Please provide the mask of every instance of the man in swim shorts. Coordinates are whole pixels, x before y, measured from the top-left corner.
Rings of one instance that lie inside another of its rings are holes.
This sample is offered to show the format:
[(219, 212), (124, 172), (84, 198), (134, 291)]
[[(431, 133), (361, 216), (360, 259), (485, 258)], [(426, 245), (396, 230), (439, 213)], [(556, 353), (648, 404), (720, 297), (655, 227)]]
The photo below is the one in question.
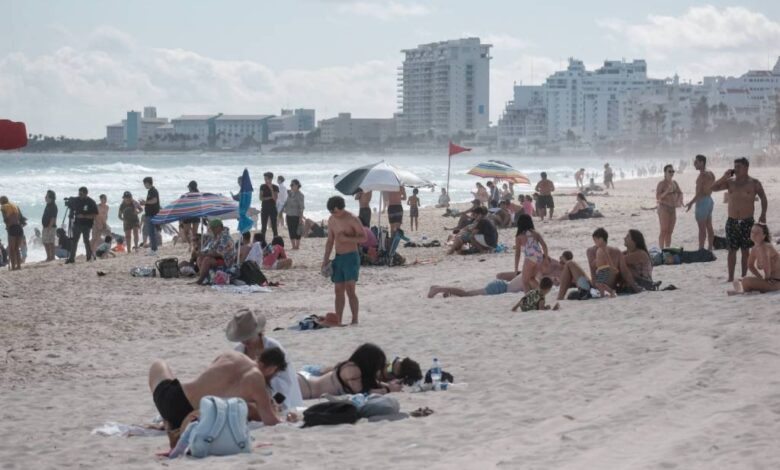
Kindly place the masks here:
[(715, 177), (713, 173), (706, 169), (706, 157), (703, 155), (696, 155), (694, 162), (694, 166), (699, 172), (696, 182), (696, 190), (694, 198), (690, 200), (686, 207), (686, 212), (690, 211), (691, 207), (695, 204), (695, 218), (697, 222), (699, 231), (699, 250), (703, 250), (705, 239), (707, 240), (708, 251), (713, 251), (714, 232), (712, 221), (712, 214), (714, 202), (711, 196), (712, 190), (712, 186), (715, 181)]
[(728, 204), (728, 218), (726, 224), (726, 235), (728, 242), (728, 281), (733, 282), (736, 263), (736, 254), (738, 249), (742, 252), (741, 264), (743, 277), (747, 276), (749, 250), (752, 245), (750, 234), (754, 220), (756, 196), (760, 199), (761, 205), (760, 223), (766, 223), (766, 215), (768, 207), (768, 201), (761, 182), (748, 175), (749, 161), (743, 157), (735, 160), (733, 169), (727, 170), (721, 178), (712, 185), (712, 191), (718, 191), (727, 190), (729, 195)]
[(371, 213), (370, 204), (372, 197), (372, 191), (362, 191), (362, 189), (355, 195), (355, 199), (358, 200), (359, 206), (359, 212), (358, 216), (361, 222), (364, 227), (370, 227), (371, 217)]
[(386, 192), (387, 196), (388, 208), (387, 206), (388, 219), (391, 230), (390, 237), (392, 238), (397, 230), (401, 227), (403, 220), (403, 208), (402, 201), (406, 199), (406, 195), (404, 187), (400, 186), (398, 191)]
[[(345, 200), (339, 196), (333, 196), (327, 202), (327, 208), (331, 215), (328, 221), (328, 234), (322, 266), (323, 273), (327, 270), (328, 263), (331, 263), (331, 279), (334, 284), (335, 292), (335, 310), (341, 325), (347, 296), (352, 316), (351, 324), (358, 324), (359, 303), (356, 291), (356, 283), (358, 279), (360, 264), (359, 245), (365, 242), (367, 238), (360, 220), (345, 209)], [(334, 248), (336, 254), (334, 259), (330, 262), (330, 255)]]
[(221, 354), (195, 380), (182, 383), (175, 376), (165, 361), (159, 359), (153, 363), (149, 372), (149, 384), (155, 405), (166, 423), (168, 430), (178, 429), (186, 417), (199, 406), (201, 398), (208, 395), (224, 397), (239, 397), (247, 402), (249, 420), (261, 421), (266, 425), (274, 425), (281, 422), (274, 413), (266, 385), (277, 372), (286, 370), (287, 365), (283, 352), (278, 348), (268, 348), (255, 361), (244, 354), (233, 351)]
[(547, 179), (547, 173), (545, 172), (540, 173), (541, 179), (537, 184), (535, 190), (538, 194), (536, 208), (541, 220), (544, 220), (547, 213), (547, 209), (549, 209), (549, 217), (552, 221), (554, 210), (554, 201), (551, 193), (555, 190), (554, 184), (551, 180)]

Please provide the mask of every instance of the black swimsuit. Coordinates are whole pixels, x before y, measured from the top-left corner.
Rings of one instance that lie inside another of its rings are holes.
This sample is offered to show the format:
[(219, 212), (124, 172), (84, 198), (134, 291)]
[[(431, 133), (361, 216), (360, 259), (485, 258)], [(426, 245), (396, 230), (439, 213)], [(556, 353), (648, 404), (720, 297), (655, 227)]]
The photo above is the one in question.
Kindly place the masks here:
[(153, 397), (154, 403), (164, 420), (168, 422), (172, 430), (178, 429), (181, 426), (182, 422), (194, 409), (185, 394), (178, 379), (165, 379), (156, 386), (153, 392)]

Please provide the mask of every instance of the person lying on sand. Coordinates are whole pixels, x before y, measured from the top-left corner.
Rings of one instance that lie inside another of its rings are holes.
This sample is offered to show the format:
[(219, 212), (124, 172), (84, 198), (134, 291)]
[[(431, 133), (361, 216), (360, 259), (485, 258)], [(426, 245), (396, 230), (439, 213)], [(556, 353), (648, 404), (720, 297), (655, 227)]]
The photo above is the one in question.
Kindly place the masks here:
[(521, 299), (512, 309), (513, 313), (519, 309), (523, 312), (537, 310), (559, 310), (559, 304), (557, 303), (553, 306), (545, 305), (545, 297), (550, 291), (553, 285), (552, 280), (548, 277), (543, 277), (539, 284), (539, 287), (531, 290), (527, 293)]
[(336, 395), (367, 393), (384, 394), (402, 390), (402, 385), (399, 381), (382, 382), (377, 379), (383, 374), (387, 363), (385, 354), (377, 345), (366, 343), (356, 349), (347, 361), (337, 364), (333, 369), (318, 377), (307, 376), (299, 373), (298, 378), (303, 399), (313, 399), (318, 398), (325, 394)]
[(175, 376), (166, 362), (159, 359), (152, 363), (149, 373), (149, 385), (156, 408), (165, 421), (167, 429), (172, 430), (178, 429), (186, 417), (199, 406), (201, 398), (208, 395), (223, 397), (239, 397), (247, 402), (249, 420), (261, 421), (266, 425), (274, 425), (281, 422), (274, 412), (266, 385), (277, 373), (286, 369), (287, 365), (284, 354), (279, 348), (270, 348), (263, 351), (256, 361), (243, 354), (233, 351), (221, 354), (194, 380), (182, 383)]
[(522, 274), (518, 274), (512, 280), (507, 281), (500, 279), (494, 279), (482, 288), (472, 289), (465, 289), (456, 287), (432, 285), (429, 289), (428, 294), (428, 298), (433, 298), (440, 293), (444, 298), (452, 296), (457, 297), (466, 297), (488, 295), (498, 295), (506, 293), (512, 293), (523, 292), (524, 287)]
[[(748, 269), (753, 275), (734, 281), (734, 291), (728, 291), (729, 296), (749, 292), (758, 292), (763, 293), (780, 290), (780, 256), (772, 244), (769, 230), (767, 225), (759, 222), (753, 225), (750, 234), (750, 238), (754, 245), (749, 254), (748, 261)], [(763, 276), (759, 270), (764, 270)]]

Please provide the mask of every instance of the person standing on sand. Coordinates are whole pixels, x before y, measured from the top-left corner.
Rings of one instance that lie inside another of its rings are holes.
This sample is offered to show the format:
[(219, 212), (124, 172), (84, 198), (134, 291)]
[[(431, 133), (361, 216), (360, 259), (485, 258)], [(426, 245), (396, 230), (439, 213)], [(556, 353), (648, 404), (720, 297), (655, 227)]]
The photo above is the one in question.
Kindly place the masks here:
[(547, 214), (547, 209), (549, 209), (549, 219), (552, 220), (554, 211), (554, 202), (552, 192), (556, 190), (553, 182), (547, 178), (547, 172), (540, 172), (541, 179), (537, 184), (535, 190), (539, 195), (537, 201), (537, 207), (536, 207), (538, 214), (542, 222)]
[(705, 238), (707, 241), (707, 251), (713, 251), (714, 232), (712, 221), (712, 214), (714, 202), (711, 196), (712, 192), (712, 186), (715, 181), (715, 177), (713, 173), (706, 169), (706, 157), (703, 155), (696, 155), (694, 162), (694, 166), (699, 172), (696, 182), (696, 190), (694, 198), (690, 200), (686, 207), (686, 212), (690, 211), (691, 207), (695, 204), (695, 218), (698, 224), (699, 236), (699, 251), (704, 249)]
[[(367, 239), (360, 220), (345, 209), (345, 200), (339, 196), (333, 196), (327, 202), (327, 208), (331, 215), (328, 221), (328, 236), (321, 268), (324, 273), (331, 262), (331, 280), (334, 284), (335, 292), (335, 308), (339, 323), (342, 324), (345, 305), (345, 294), (349, 301), (352, 317), (351, 324), (358, 324), (359, 302), (356, 292), (356, 283), (359, 276), (360, 258), (358, 245), (364, 243)], [(332, 262), (329, 259), (334, 247), (336, 255)]]
[(755, 198), (759, 197), (761, 204), (761, 213), (759, 217), (759, 222), (765, 225), (768, 206), (768, 201), (761, 183), (748, 175), (749, 162), (745, 157), (734, 160), (734, 168), (726, 171), (723, 176), (712, 185), (712, 191), (720, 191), (727, 190), (728, 198), (728, 218), (726, 224), (726, 236), (729, 245), (728, 260), (728, 281), (733, 283), (736, 260), (736, 253), (738, 249), (742, 252), (741, 264), (743, 277), (747, 276), (749, 250), (752, 245), (750, 234), (754, 222), (755, 204)]
[(304, 194), (300, 191), (301, 187), (301, 183), (296, 179), (292, 179), (290, 186), (290, 192), (283, 208), (287, 218), (288, 233), (290, 238), (293, 250), (298, 250), (300, 247), (300, 241), (303, 230), (303, 214), (305, 207), (305, 201)]
[(79, 188), (78, 197), (73, 202), (72, 210), (74, 215), (74, 220), (72, 230), (72, 234), (70, 255), (65, 264), (70, 264), (75, 263), (75, 258), (78, 246), (79, 238), (83, 238), (86, 254), (86, 260), (91, 262), (94, 258), (89, 237), (92, 230), (93, 220), (98, 213), (97, 205), (94, 200), (88, 197), (88, 189), (84, 187)]
[(47, 256), (45, 261), (55, 261), (56, 228), (58, 209), (56, 203), (56, 195), (54, 191), (48, 190), (45, 197), (46, 205), (42, 219), (42, 225), (43, 229), (42, 234), (42, 240)]
[(612, 188), (613, 189), (615, 188), (613, 183), (614, 173), (608, 162), (604, 166), (604, 184), (606, 189)]
[(397, 230), (401, 227), (403, 220), (403, 210), (402, 201), (406, 199), (405, 187), (400, 186), (398, 191), (387, 192), (388, 205), (387, 210), (391, 231), (390, 236), (392, 238)]
[(10, 202), (6, 196), (0, 196), (0, 210), (6, 227), (8, 238), (8, 247), (10, 270), (17, 270), (21, 269), (21, 263), (20, 252), (21, 244), (24, 238), (24, 232), (22, 224), (22, 215), (18, 206)]
[(278, 191), (278, 195), (276, 203), (277, 209), (277, 218), (279, 226), (280, 227), (284, 228), (285, 224), (283, 213), (284, 206), (289, 194), (287, 186), (285, 184), (285, 179), (282, 175), (278, 175), (277, 178)]
[(107, 223), (109, 207), (107, 203), (107, 196), (104, 194), (100, 194), (99, 199), (99, 204), (97, 205), (98, 213), (94, 220), (92, 232), (92, 240), (91, 244), (92, 252), (95, 253), (99, 245), (103, 243), (103, 239), (105, 235), (110, 235), (110, 231)]
[(419, 229), (419, 221), (418, 223), (420, 200), (418, 196), (419, 192), (418, 188), (414, 188), (412, 196), (408, 198), (407, 204), (409, 205), (410, 225), (410, 230), (415, 231)]
[(274, 237), (278, 236), (277, 229), (277, 210), (276, 201), (278, 197), (279, 187), (273, 183), (273, 173), (267, 171), (264, 175), (264, 183), (260, 186), (261, 216), (261, 231), (264, 241), (269, 220), (270, 220), (272, 232)]
[(675, 172), (673, 165), (669, 164), (664, 167), (664, 179), (658, 183), (656, 190), (657, 210), (660, 225), (659, 242), (659, 247), (662, 249), (671, 246), (671, 241), (676, 222), (676, 209), (683, 206), (683, 194), (677, 182), (673, 180)]
[(576, 187), (581, 189), (584, 188), (584, 184), (585, 170), (584, 168), (580, 168), (574, 175), (574, 176)]
[(364, 227), (370, 227), (371, 219), (372, 212), (370, 206), (370, 202), (372, 198), (372, 192), (370, 191), (365, 192), (361, 189), (359, 189), (359, 192), (355, 194), (355, 198), (358, 202), (359, 206), (359, 211), (358, 216), (361, 222)]
[(144, 187), (148, 190), (146, 199), (138, 202), (144, 207), (143, 226), (144, 238), (149, 240), (149, 244), (150, 250), (148, 254), (152, 255), (156, 255), (158, 246), (158, 232), (157, 225), (152, 223), (151, 219), (160, 212), (160, 205), (159, 194), (157, 190), (154, 186), (152, 177), (145, 177), (143, 180)]

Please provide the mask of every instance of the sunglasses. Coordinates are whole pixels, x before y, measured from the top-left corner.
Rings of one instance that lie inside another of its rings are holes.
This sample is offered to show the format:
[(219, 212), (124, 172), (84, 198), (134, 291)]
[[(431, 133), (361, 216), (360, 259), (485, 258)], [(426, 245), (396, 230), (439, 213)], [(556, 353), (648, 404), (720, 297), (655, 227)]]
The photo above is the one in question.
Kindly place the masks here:
[(673, 174), (675, 173), (675, 170), (667, 170), (666, 173)]

